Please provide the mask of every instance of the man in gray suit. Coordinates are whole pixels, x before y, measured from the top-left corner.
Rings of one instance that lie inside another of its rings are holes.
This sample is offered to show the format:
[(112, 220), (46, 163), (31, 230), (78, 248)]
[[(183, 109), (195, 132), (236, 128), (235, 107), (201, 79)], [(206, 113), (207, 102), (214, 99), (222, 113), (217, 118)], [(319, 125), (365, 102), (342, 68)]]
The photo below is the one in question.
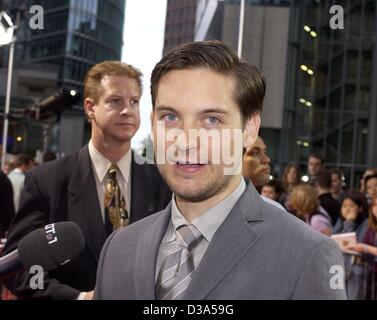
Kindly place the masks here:
[(205, 41), (184, 44), (168, 53), (156, 66), (152, 73), (151, 86), (153, 109), (151, 117), (156, 161), (161, 174), (174, 193), (172, 200), (166, 209), (112, 234), (103, 248), (98, 268), (95, 299), (335, 299), (345, 299), (343, 263), (342, 256), (336, 244), (294, 217), (262, 200), (251, 182), (246, 183), (241, 174), (242, 148), (254, 143), (258, 136), (265, 86), (264, 78), (255, 66), (241, 59), (223, 43), (215, 41)]

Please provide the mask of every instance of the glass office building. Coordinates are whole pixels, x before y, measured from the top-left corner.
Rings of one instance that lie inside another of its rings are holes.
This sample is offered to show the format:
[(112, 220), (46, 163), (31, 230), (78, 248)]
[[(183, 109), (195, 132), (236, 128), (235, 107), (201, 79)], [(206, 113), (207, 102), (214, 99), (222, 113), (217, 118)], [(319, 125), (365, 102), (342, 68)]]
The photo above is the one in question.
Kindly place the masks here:
[[(26, 17), (20, 20), (20, 27), (17, 32), (18, 39), (15, 51), (16, 55), (16, 60), (28, 63), (46, 63), (60, 66), (59, 79), (61, 87), (76, 87), (81, 90), (83, 77), (88, 69), (95, 63), (109, 59), (120, 60), (121, 55), (125, 6), (125, 0), (38, 0), (10, 1), (4, 0), (3, 6), (9, 9), (24, 7), (26, 11)], [(40, 30), (31, 30), (28, 19), (33, 15), (27, 14), (29, 8), (34, 5), (40, 5), (44, 11), (44, 28)]]
[[(377, 165), (377, 52), (376, 48), (377, 30), (377, 2), (373, 0), (292, 0), (290, 7), (290, 20), (286, 86), (284, 109), (283, 134), (280, 152), (281, 167), (292, 161), (298, 162), (305, 168), (308, 155), (313, 151), (321, 153), (325, 158), (327, 167), (338, 167), (345, 173), (347, 185), (357, 186), (361, 175), (365, 168)], [(332, 29), (329, 24), (331, 17), (340, 26), (335, 13), (339, 15), (340, 11), (329, 14), (332, 5), (339, 5), (344, 12), (344, 29)]]
[(195, 19), (196, 12), (197, 0), (167, 0), (167, 6), (165, 26), (164, 46), (163, 53), (164, 55), (172, 49), (177, 46), (184, 43), (193, 41), (194, 37)]

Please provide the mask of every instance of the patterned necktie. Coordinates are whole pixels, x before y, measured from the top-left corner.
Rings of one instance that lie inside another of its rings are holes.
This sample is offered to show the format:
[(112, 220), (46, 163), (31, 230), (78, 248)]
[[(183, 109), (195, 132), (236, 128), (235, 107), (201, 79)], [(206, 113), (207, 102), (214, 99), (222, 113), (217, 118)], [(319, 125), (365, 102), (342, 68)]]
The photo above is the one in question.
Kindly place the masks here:
[(104, 207), (105, 205), (105, 215), (107, 215), (112, 225), (113, 231), (121, 227), (128, 225), (129, 221), (128, 213), (126, 207), (125, 199), (121, 192), (116, 176), (119, 169), (116, 164), (112, 164), (108, 171), (106, 185)]
[(195, 271), (193, 258), (192, 254), (192, 250), (199, 244), (203, 237), (199, 230), (192, 225), (183, 225), (176, 229), (177, 240), (181, 240), (172, 243), (166, 256), (162, 264), (156, 283), (156, 291), (157, 299), (162, 300), (178, 300), (182, 299), (184, 293), (188, 286)]

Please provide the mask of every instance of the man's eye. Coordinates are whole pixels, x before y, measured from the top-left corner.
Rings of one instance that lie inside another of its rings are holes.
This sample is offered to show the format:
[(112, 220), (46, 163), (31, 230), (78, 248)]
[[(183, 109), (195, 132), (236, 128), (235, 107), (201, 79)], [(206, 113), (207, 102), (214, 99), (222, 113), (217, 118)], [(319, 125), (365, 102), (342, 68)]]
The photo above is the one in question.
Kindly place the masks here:
[(132, 99), (131, 101), (131, 105), (134, 106), (138, 106), (140, 101), (137, 99)]
[(121, 100), (118, 98), (114, 98), (109, 101), (112, 106), (119, 106), (121, 104)]
[(219, 124), (220, 122), (220, 121), (217, 117), (211, 116), (205, 119), (206, 124), (213, 125)]
[(163, 116), (162, 119), (169, 122), (173, 122), (177, 121), (177, 116), (173, 114), (167, 114)]

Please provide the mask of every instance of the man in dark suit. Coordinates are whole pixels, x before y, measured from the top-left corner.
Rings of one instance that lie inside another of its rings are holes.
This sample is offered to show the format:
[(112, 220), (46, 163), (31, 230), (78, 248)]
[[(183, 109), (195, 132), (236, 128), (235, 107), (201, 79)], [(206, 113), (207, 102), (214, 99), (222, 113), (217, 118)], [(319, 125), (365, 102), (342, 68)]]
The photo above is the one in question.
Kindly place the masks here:
[(341, 205), (338, 201), (334, 199), (331, 193), (331, 189), (332, 179), (330, 171), (324, 169), (317, 174), (315, 182), (315, 187), (317, 191), (319, 202), (321, 207), (325, 209), (328, 214), (331, 218), (332, 225), (335, 226), (340, 214)]
[(14, 215), (15, 209), (14, 210), (13, 191), (11, 182), (7, 176), (0, 170), (0, 238), (4, 238), (5, 234), (9, 227), (11, 221)]
[(153, 110), (152, 121), (155, 152), (158, 168), (174, 195), (170, 204), (166, 209), (112, 234), (105, 243), (100, 258), (94, 299), (159, 299), (163, 300), (188, 299), (345, 299), (343, 255), (334, 241), (313, 230), (307, 225), (286, 212), (267, 203), (261, 199), (251, 182), (246, 183), (241, 174), (242, 148), (253, 145), (257, 140), (265, 88), (264, 78), (256, 67), (240, 58), (223, 43), (215, 41), (185, 43), (172, 50), (157, 64), (152, 73), (151, 86)]
[(68, 264), (46, 274), (43, 290), (31, 290), (29, 284), (30, 276), (27, 272), (14, 277), (6, 284), (11, 291), (21, 298), (60, 299), (90, 299), (94, 288), (97, 265), (101, 249), (108, 235), (114, 230), (145, 217), (164, 208), (171, 199), (171, 192), (159, 174), (155, 165), (145, 162), (130, 150), (131, 139), (140, 125), (139, 104), (141, 93), (141, 73), (133, 67), (116, 61), (106, 61), (93, 66), (87, 74), (84, 83), (84, 108), (92, 127), (90, 143), (79, 151), (66, 157), (36, 167), (26, 175), (24, 190), (21, 199), (20, 208), (10, 229), (6, 252), (14, 250), (21, 239), (30, 232), (49, 223), (63, 221), (75, 221), (82, 231), (86, 242), (86, 248)]

